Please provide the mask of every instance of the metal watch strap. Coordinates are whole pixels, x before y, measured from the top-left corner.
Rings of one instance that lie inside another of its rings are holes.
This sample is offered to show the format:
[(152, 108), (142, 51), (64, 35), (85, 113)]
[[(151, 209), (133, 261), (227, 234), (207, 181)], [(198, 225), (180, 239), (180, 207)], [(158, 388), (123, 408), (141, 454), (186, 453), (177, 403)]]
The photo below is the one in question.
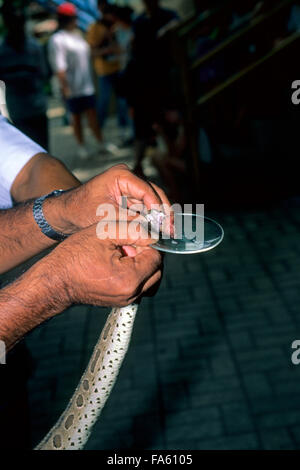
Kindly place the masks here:
[(43, 234), (52, 239), (56, 241), (62, 241), (64, 240), (69, 236), (62, 233), (55, 231), (47, 221), (45, 218), (43, 211), (43, 204), (44, 200), (54, 196), (55, 197), (67, 191), (63, 190), (56, 190), (52, 192), (35, 200), (33, 206), (33, 215), (36, 222), (40, 228)]

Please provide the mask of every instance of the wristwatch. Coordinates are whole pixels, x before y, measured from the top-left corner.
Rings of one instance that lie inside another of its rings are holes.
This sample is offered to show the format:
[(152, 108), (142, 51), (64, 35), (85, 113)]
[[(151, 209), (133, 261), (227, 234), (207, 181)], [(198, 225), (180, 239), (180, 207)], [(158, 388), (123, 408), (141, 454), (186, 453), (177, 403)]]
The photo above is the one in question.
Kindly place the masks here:
[(51, 225), (46, 221), (43, 211), (43, 201), (51, 197), (57, 197), (68, 190), (55, 190), (48, 194), (38, 198), (34, 201), (33, 208), (33, 215), (36, 222), (40, 228), (43, 234), (52, 239), (56, 241), (62, 241), (66, 239), (68, 235), (55, 231)]

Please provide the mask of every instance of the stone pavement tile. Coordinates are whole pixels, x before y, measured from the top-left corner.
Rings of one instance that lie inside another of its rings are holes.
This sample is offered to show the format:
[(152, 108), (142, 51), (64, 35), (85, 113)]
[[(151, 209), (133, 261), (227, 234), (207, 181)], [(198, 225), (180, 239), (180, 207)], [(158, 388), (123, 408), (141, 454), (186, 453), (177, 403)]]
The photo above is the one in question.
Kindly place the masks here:
[(260, 444), (256, 434), (254, 433), (247, 433), (245, 434), (240, 434), (236, 436), (221, 436), (223, 437), (207, 440), (201, 440), (197, 442), (196, 449), (201, 450), (255, 450), (260, 449)]
[(249, 401), (251, 405), (252, 414), (260, 416), (274, 413), (279, 412), (284, 414), (293, 410), (297, 411), (297, 413), (300, 408), (299, 403), (296, 396), (290, 396), (283, 397), (277, 396), (273, 394), (272, 396), (268, 395), (259, 397), (259, 399), (249, 396)]
[[(300, 425), (300, 411), (299, 407), (297, 411), (297, 409), (281, 411), (275, 411), (272, 413), (264, 414), (256, 417), (256, 421), (258, 425), (262, 429), (270, 429), (286, 426)], [(294, 402), (299, 402), (298, 398), (294, 396)]]
[(300, 339), (300, 325), (296, 330), (294, 325), (289, 323), (284, 323), (279, 325), (273, 325), (253, 331), (252, 337), (256, 346), (260, 348), (262, 347), (279, 346), (281, 345), (286, 347), (288, 351), (290, 347), (295, 338), (295, 333), (296, 335), (298, 330)]
[(235, 296), (231, 296), (231, 298), (220, 299), (220, 309), (222, 313), (222, 316), (227, 316), (227, 317), (238, 314), (240, 311), (240, 306), (237, 302)]
[(270, 432), (260, 432), (260, 436), (262, 444), (264, 450), (292, 450), (297, 449), (297, 445), (292, 437), (292, 433), (291, 433), (285, 428), (280, 428), (276, 429), (271, 429)]
[(218, 357), (224, 354), (228, 354), (229, 350), (229, 346), (225, 341), (223, 335), (219, 335), (218, 337), (213, 337), (202, 335), (197, 338), (190, 338), (189, 342), (187, 337), (179, 340), (179, 351), (180, 357), (184, 359), (195, 358), (205, 358)]
[(164, 419), (166, 426), (166, 428), (171, 427), (179, 427), (182, 425), (186, 426), (191, 425), (197, 425), (197, 423), (208, 423), (212, 421), (221, 421), (221, 414), (219, 408), (216, 406), (205, 406), (207, 407), (194, 408), (190, 408), (186, 410), (171, 411), (165, 415)]
[(190, 400), (191, 406), (196, 408), (201, 407), (225, 404), (243, 400), (244, 396), (243, 391), (239, 388), (231, 388), (233, 389), (218, 390), (214, 390), (208, 394), (207, 392), (201, 393), (196, 393), (193, 389), (190, 393)]
[(198, 381), (189, 381), (186, 383), (188, 392), (189, 400), (193, 409), (204, 406), (219, 405), (226, 403), (234, 403), (237, 401), (242, 401), (244, 398), (244, 394), (241, 386), (240, 381), (236, 375), (228, 376), (215, 377), (209, 381), (207, 378), (202, 379), (199, 377)]
[(296, 396), (299, 392), (299, 380), (295, 380), (295, 376), (294, 378), (288, 381), (280, 382), (273, 385), (274, 393), (276, 395), (283, 398), (284, 397), (290, 396), (291, 397)]
[(230, 354), (228, 353), (222, 353), (215, 357), (211, 358), (211, 362), (212, 372), (215, 378), (216, 377), (230, 376), (236, 373), (236, 368), (232, 358)]
[(182, 438), (177, 441), (172, 440), (172, 441), (166, 443), (164, 447), (165, 450), (197, 450), (198, 448), (197, 441), (196, 439), (192, 439), (189, 435)]
[[(268, 380), (271, 385), (274, 392), (274, 395), (280, 398), (282, 395), (283, 399), (282, 402), (287, 402), (288, 395), (292, 396), (297, 394), (299, 390), (300, 376), (300, 368), (290, 363), (285, 369), (279, 370), (275, 370), (271, 372), (268, 372)], [(294, 403), (294, 397), (291, 402)]]
[(273, 391), (269, 381), (267, 375), (262, 372), (260, 373), (255, 373), (245, 374), (243, 377), (243, 382), (248, 396), (254, 399), (258, 399), (261, 397), (265, 397), (269, 395), (271, 399), (272, 397)]
[(218, 420), (214, 421), (205, 422), (200, 422), (194, 425), (184, 426), (186, 425), (180, 425), (173, 427), (167, 427), (166, 432), (167, 445), (171, 446), (183, 441), (188, 438), (190, 440), (194, 440), (206, 438), (215, 438), (223, 434), (223, 430), (222, 423)]
[(260, 328), (266, 326), (270, 324), (264, 312), (257, 312), (252, 311), (247, 313), (246, 312), (240, 313), (234, 316), (228, 317), (224, 317), (224, 321), (229, 331), (234, 331), (238, 333), (239, 330), (248, 329), (255, 324), (255, 328)]
[(210, 314), (201, 314), (200, 319), (199, 317), (199, 322), (201, 329), (201, 331), (205, 334), (217, 333), (222, 331), (222, 326), (221, 321), (217, 313), (218, 312), (214, 312)]
[(245, 350), (254, 349), (254, 340), (252, 335), (250, 331), (240, 330), (238, 332), (234, 331), (229, 331), (228, 334), (228, 340), (235, 351), (236, 355), (237, 354), (241, 351)]
[(236, 356), (239, 366), (241, 370), (244, 374), (252, 372), (266, 371), (274, 369), (282, 368), (286, 367), (287, 363), (283, 352), (278, 348), (267, 348), (259, 350), (240, 351)]
[(133, 417), (133, 428), (134, 448), (148, 449), (149, 447), (164, 448), (164, 439), (163, 432), (161, 424), (161, 416), (157, 413), (153, 413), (149, 415), (140, 414)]
[(176, 443), (183, 442), (188, 438), (191, 440), (204, 438), (210, 436), (220, 436), (223, 432), (223, 426), (220, 417), (220, 413), (217, 407), (206, 407), (202, 408), (194, 409), (169, 413), (166, 417), (166, 437), (169, 448), (173, 445), (177, 447)]
[(188, 408), (188, 399), (186, 387), (183, 382), (178, 383), (174, 382), (175, 383), (170, 383), (163, 385), (162, 390), (163, 405), (166, 412), (183, 410)]
[(209, 379), (211, 380), (205, 379), (204, 381), (200, 381), (196, 379), (189, 381), (188, 385), (194, 393), (207, 393), (209, 394), (218, 391), (222, 392), (227, 390), (232, 391), (240, 388), (240, 378), (235, 375), (231, 375), (233, 376), (228, 376), (215, 378)]
[(221, 408), (225, 424), (225, 434), (237, 434), (245, 432), (250, 432), (254, 430), (254, 425), (253, 418), (249, 409), (246, 402), (241, 402), (231, 403), (222, 405)]
[(159, 378), (162, 383), (171, 383), (175, 381), (188, 381), (192, 377), (193, 379), (204, 380), (212, 377), (212, 372), (208, 362), (204, 359), (193, 360), (187, 361), (182, 362), (177, 360), (173, 361), (169, 361), (163, 364), (159, 364)]
[(300, 425), (294, 425), (296, 426), (291, 426), (289, 429), (292, 436), (295, 442), (299, 445), (300, 443)]
[(118, 449), (128, 449), (133, 447), (134, 441), (132, 418), (125, 417), (123, 418), (119, 417), (113, 420), (109, 420), (102, 414), (94, 427), (90, 438), (85, 448), (87, 450), (92, 450), (99, 449), (97, 450)]
[(148, 356), (145, 360), (145, 364), (141, 364), (135, 365), (133, 362), (133, 367), (131, 367), (130, 376), (133, 387), (150, 387), (155, 384), (156, 374), (156, 369), (155, 364), (150, 362)]
[(158, 363), (162, 363), (162, 361), (169, 360), (173, 360), (178, 356), (179, 352), (179, 341), (176, 339), (168, 339), (168, 342), (162, 344), (158, 343), (156, 347), (156, 351), (155, 352)]

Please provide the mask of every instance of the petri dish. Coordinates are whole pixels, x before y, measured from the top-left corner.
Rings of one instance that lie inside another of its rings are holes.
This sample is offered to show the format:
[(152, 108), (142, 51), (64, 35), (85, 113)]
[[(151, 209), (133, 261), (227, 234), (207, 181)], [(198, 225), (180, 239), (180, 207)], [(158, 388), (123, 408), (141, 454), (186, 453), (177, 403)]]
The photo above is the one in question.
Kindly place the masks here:
[(180, 213), (176, 213), (175, 224), (175, 238), (164, 238), (160, 232), (159, 240), (151, 246), (159, 251), (167, 253), (188, 255), (186, 254), (195, 254), (211, 250), (218, 246), (222, 241), (224, 236), (224, 231), (221, 225), (212, 219), (198, 214)]

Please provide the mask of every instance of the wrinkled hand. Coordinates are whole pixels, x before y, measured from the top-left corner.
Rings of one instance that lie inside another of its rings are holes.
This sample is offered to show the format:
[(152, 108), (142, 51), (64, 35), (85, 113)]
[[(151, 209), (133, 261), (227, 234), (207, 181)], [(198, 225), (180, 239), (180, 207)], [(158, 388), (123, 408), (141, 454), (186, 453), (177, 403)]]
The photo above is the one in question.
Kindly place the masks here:
[[(160, 206), (164, 205), (165, 213), (169, 209), (170, 203), (164, 192), (158, 187), (152, 183), (147, 182), (134, 175), (124, 163), (113, 167), (101, 174), (93, 178), (88, 182), (77, 188), (60, 196), (57, 200), (50, 199), (45, 202), (45, 215), (47, 219), (57, 230), (69, 234), (74, 233), (79, 230), (94, 224), (100, 220), (97, 210), (100, 205), (111, 204), (116, 208), (116, 220), (120, 219), (119, 209), (122, 203), (122, 197), (126, 197), (127, 207), (129, 208), (136, 204), (142, 204), (147, 212), (153, 205)], [(47, 211), (51, 204), (57, 209), (55, 222), (51, 219), (51, 215), (47, 218)]]
[[(103, 306), (124, 306), (131, 303), (158, 283), (162, 274), (162, 259), (159, 252), (149, 246), (154, 241), (149, 238), (145, 239), (145, 232), (138, 232), (135, 237), (124, 239), (118, 237), (120, 224), (117, 224), (117, 239), (101, 240), (97, 238), (95, 224), (71, 236), (55, 248), (47, 257), (51, 268), (59, 271), (59, 278), (64, 282), (61, 290), (66, 296), (65, 302), (68, 306), (73, 303), (79, 303)], [(124, 252), (130, 252), (130, 256), (126, 256)], [(121, 247), (125, 245), (125, 251)]]

